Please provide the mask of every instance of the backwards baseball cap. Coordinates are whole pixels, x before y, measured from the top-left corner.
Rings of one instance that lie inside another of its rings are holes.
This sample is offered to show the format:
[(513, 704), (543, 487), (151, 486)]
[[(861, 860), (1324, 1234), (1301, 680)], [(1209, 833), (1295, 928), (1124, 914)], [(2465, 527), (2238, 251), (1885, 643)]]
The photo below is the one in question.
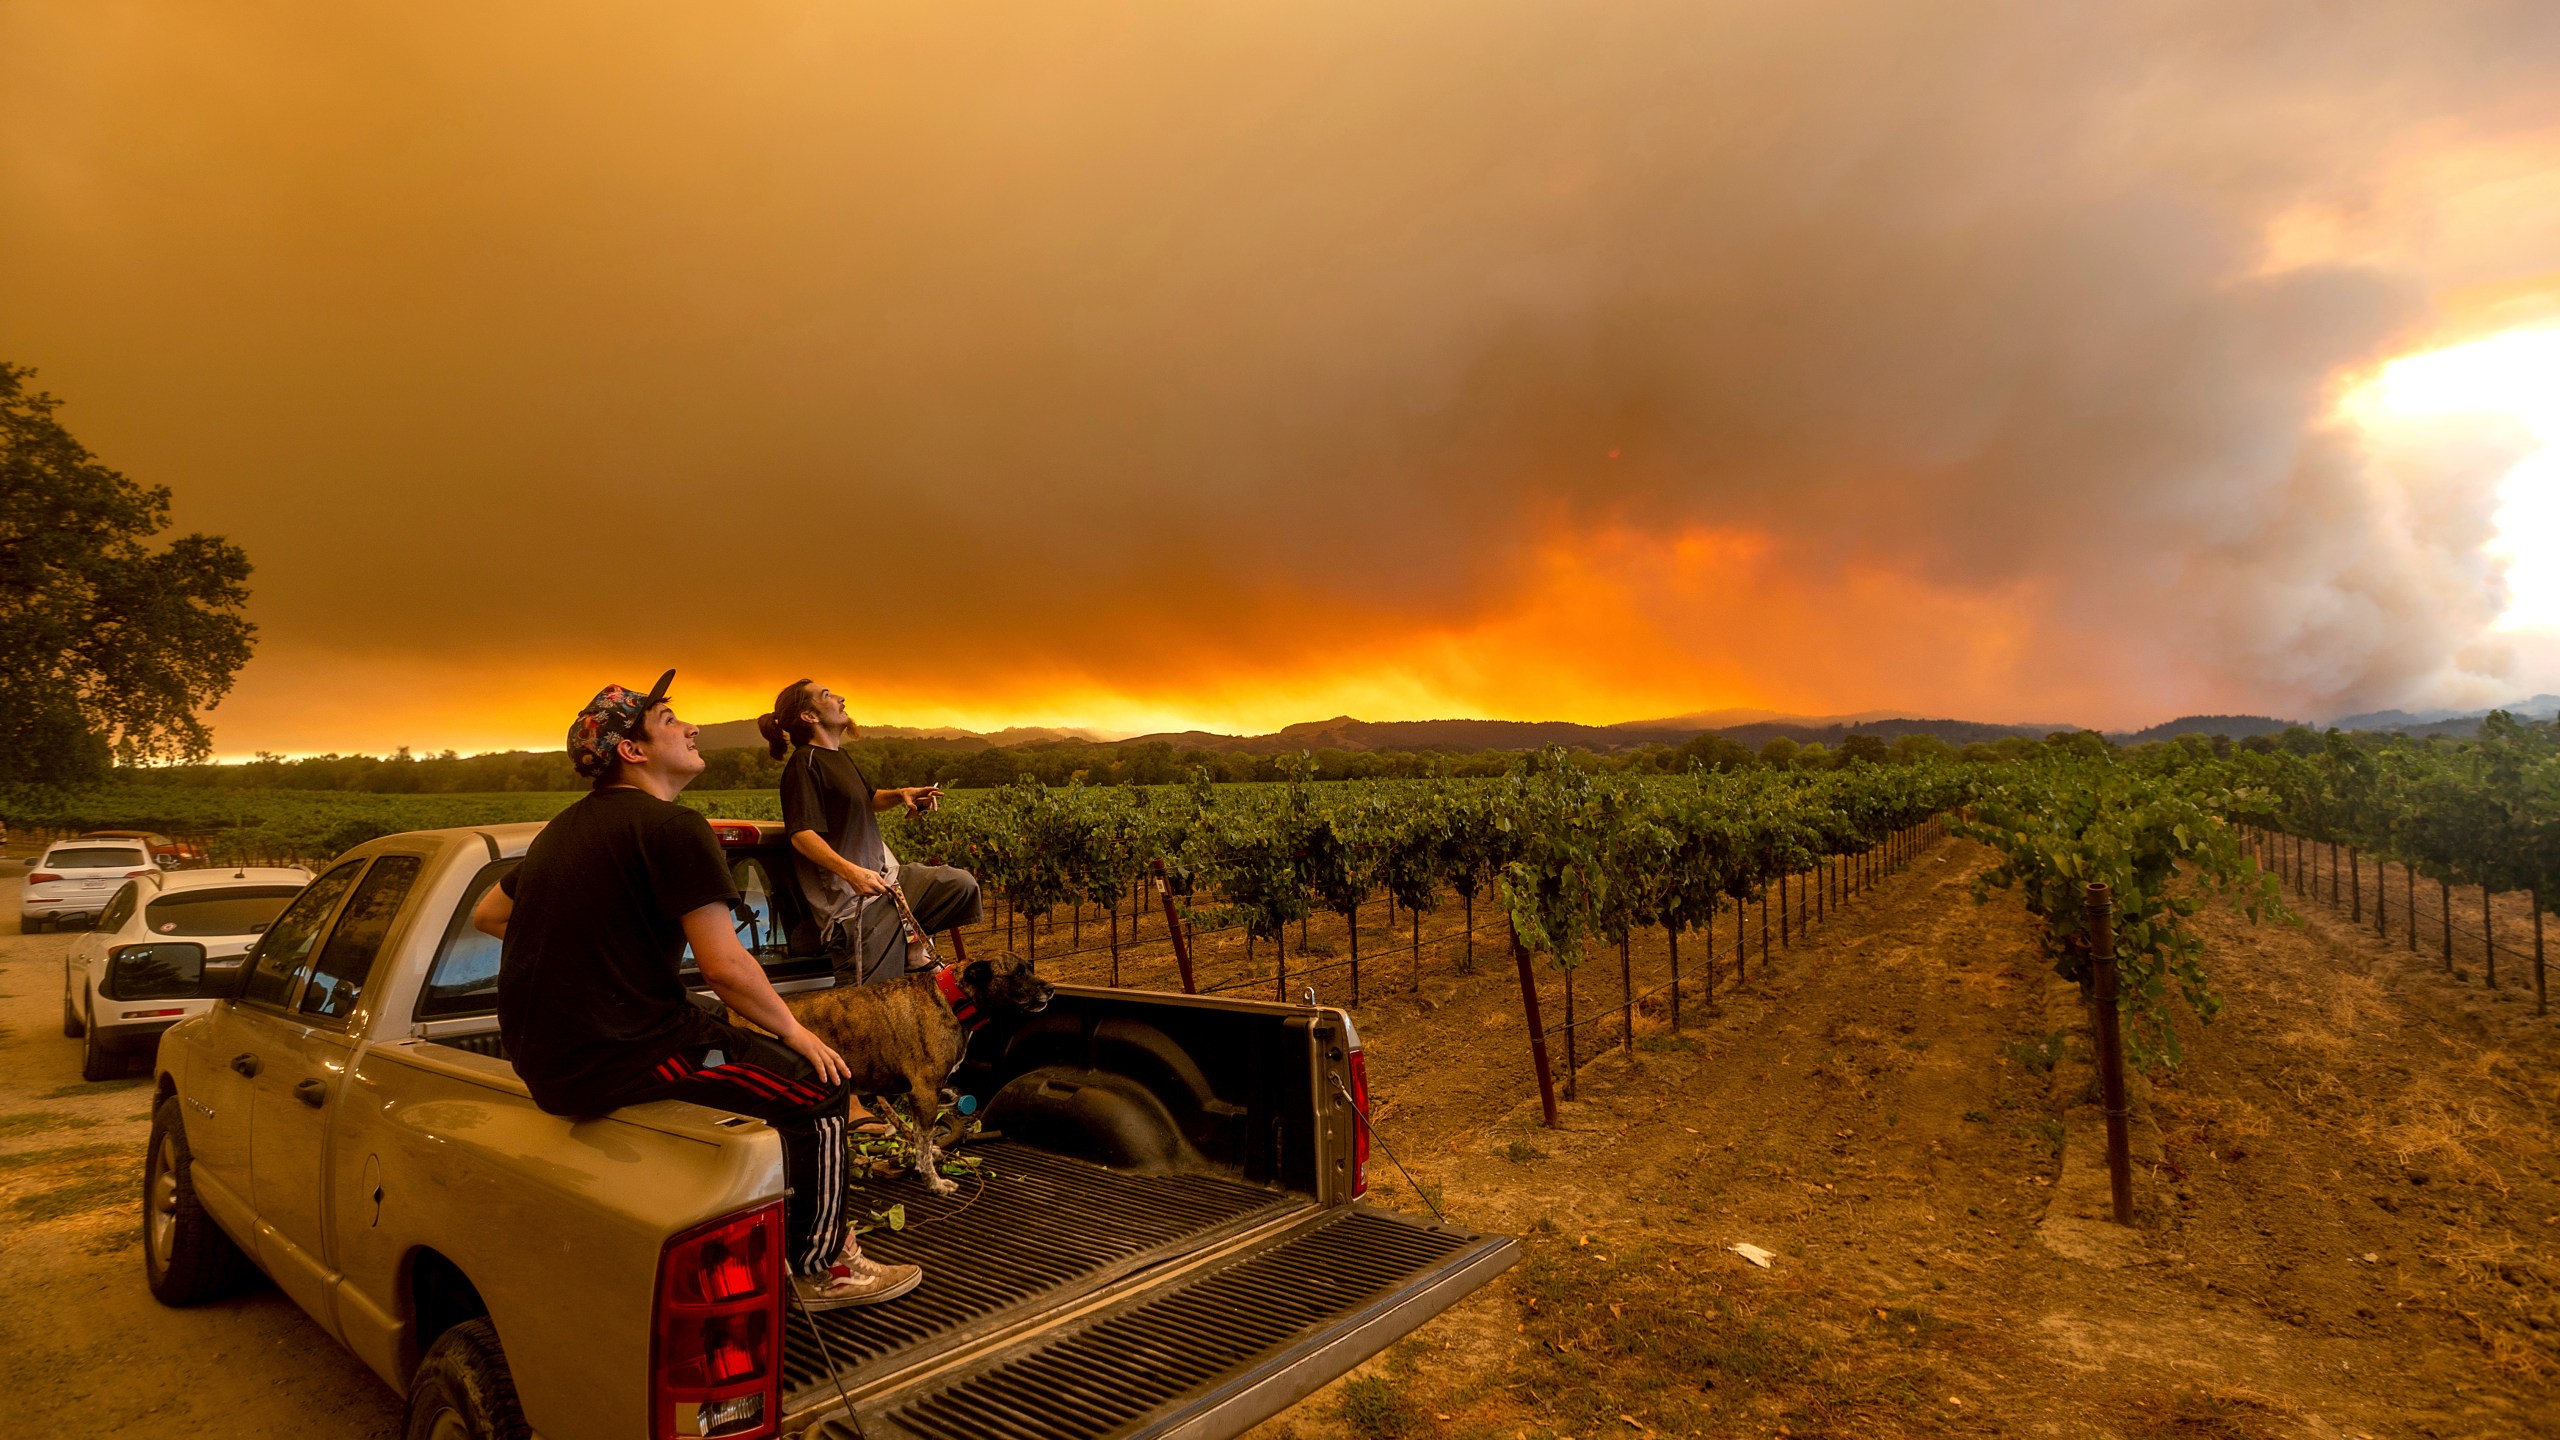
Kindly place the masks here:
[(568, 731), (566, 748), (578, 775), (592, 781), (610, 768), (618, 742), (642, 736), (647, 715), (664, 701), (676, 672), (669, 668), (645, 694), (620, 685), (607, 685), (581, 710)]

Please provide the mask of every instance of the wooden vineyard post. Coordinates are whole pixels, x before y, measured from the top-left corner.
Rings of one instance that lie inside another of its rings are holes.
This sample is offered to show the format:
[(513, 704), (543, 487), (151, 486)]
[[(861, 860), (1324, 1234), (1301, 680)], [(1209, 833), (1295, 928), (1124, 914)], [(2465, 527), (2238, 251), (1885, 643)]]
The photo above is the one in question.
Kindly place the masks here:
[(1411, 990), (1418, 993), (1420, 986), (1419, 978), (1420, 932), (1420, 910), (1410, 911), (1412, 943), (1411, 950)]
[(2378, 940), (2388, 943), (2387, 893), (2387, 858), (2377, 858), (2377, 890), (2375, 910), (2375, 919)]
[(1769, 918), (1769, 888), (1765, 883), (1761, 889), (1760, 942), (1765, 975), (1768, 968), (1770, 949)]
[(2414, 895), (2415, 868), (2404, 863), (2404, 894), (2405, 924), (2407, 931), (2407, 948), (2413, 955), (2417, 950), (2417, 931), (2418, 913), (2415, 906)]
[(1706, 968), (1706, 1001), (1712, 1014), (1714, 1009), (1716, 974), (1718, 966), (1714, 935), (1715, 908), (1710, 907), (1704, 929)]
[(2362, 919), (2360, 858), (2355, 847), (2350, 845), (2347, 851), (2350, 882), (2351, 923), (2360, 924)]
[(1358, 916), (1358, 906), (1356, 902), (1351, 908), (1348, 918), (1350, 955), (1349, 964), (1352, 994), (1352, 1004), (1355, 1008), (1359, 1005), (1361, 992)]
[(2129, 1225), (2133, 1219), (2126, 1090), (2117, 998), (2117, 977), (2112, 934), (2112, 895), (2106, 884), (2094, 882), (2087, 885), (2086, 898), (2097, 1046), (2113, 1216), (2117, 1223)]
[(2481, 886), (2482, 912), (2484, 936), (2485, 987), (2494, 990), (2497, 986), (2496, 962), (2497, 950), (2495, 941), (2491, 889), (2485, 882)]
[(1110, 908), (1111, 962), (1111, 986), (1116, 989), (1120, 984), (1120, 929), (1116, 895)]
[(1744, 902), (1740, 897), (1736, 897), (1736, 985), (1747, 984), (1747, 914)]
[(1633, 1040), (1632, 1029), (1635, 1004), (1632, 987), (1631, 952), (1631, 933), (1621, 938), (1622, 989), (1625, 1003), (1623, 1014), (1622, 1041), (1624, 1053), (1633, 1056)]
[(1787, 884), (1788, 876), (1783, 872), (1778, 876), (1777, 887), (1779, 902), (1779, 927), (1781, 948), (1791, 948), (1788, 907)]
[(1813, 884), (1813, 913), (1816, 920), (1825, 919), (1826, 913), (1828, 884), (1826, 871), (1827, 857), (1818, 857), (1814, 869), (1813, 878), (1820, 883)]
[(1153, 870), (1157, 879), (1169, 934), (1185, 995), (1197, 993), (1188, 938), (1177, 914), (1166, 870), (1162, 860), (1153, 861)]
[(2328, 842), (2329, 858), (2331, 863), (2329, 903), (2335, 908), (2341, 900), (2338, 870), (2339, 848), (2335, 840)]
[[(1275, 1000), (1285, 1004), (1288, 998), (1287, 992), (1286, 951), (1285, 940), (1275, 942)], [(1245, 935), (1247, 970), (1249, 974), (1251, 966), (1254, 936), (1249, 923)]]
[(1567, 1099), (1578, 1099), (1578, 1057), (1574, 977), (1577, 966), (1569, 965), (1564, 968), (1565, 1021), (1564, 1025), (1567, 1068), (1565, 1091)]
[(2528, 891), (2533, 911), (2534, 952), (2533, 958), (2537, 1016), (2547, 1014), (2543, 936), (2543, 905), (2542, 892), (2536, 887)]
[[(1679, 965), (1678, 936), (1679, 932), (1677, 924), (1666, 924), (1671, 976), (1670, 993), (1670, 1028), (1676, 1033), (1680, 1027), (1681, 979)], [(2537, 934), (2539, 918), (2537, 910)]]
[(1549, 1128), (1556, 1128), (1558, 1120), (1549, 1053), (1530, 954), (1520, 940), (1515, 927), (1511, 931), (1511, 948), (1517, 967), (1535, 1074), (1541, 1102), (1544, 1124)]
[(2452, 932), (2450, 909), (2450, 887), (2448, 879), (2440, 879), (2440, 909), (2443, 968), (2449, 973), (2453, 967)]

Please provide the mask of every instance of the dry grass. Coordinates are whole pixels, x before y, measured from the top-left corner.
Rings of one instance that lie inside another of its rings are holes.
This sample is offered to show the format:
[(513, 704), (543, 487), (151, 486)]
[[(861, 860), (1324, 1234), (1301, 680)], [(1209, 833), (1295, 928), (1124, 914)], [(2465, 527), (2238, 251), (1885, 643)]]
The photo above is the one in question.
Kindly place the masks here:
[(2349, 1118), (2346, 1129), (2354, 1139), (2387, 1152), (2412, 1176), (2441, 1174), (2508, 1192), (2508, 1185), (2499, 1170), (2484, 1157), (2484, 1152), (2515, 1148), (2517, 1137), (2498, 1106), (2481, 1097), (2455, 1094), (2433, 1078), (2419, 1078), (2375, 1113)]

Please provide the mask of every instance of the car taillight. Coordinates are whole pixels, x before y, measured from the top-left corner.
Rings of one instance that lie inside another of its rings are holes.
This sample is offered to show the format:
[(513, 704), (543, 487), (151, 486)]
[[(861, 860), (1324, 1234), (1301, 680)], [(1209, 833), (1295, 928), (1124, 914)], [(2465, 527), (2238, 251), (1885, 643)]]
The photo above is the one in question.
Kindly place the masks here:
[(31, 873), (27, 878), (27, 882), (31, 884), (51, 883), (61, 881), (64, 877), (57, 873), (51, 872), (37, 871)]
[(773, 1435), (778, 1427), (785, 1280), (782, 1265), (782, 1206), (778, 1203), (704, 1225), (673, 1238), (662, 1253), (655, 1299), (651, 1372), (652, 1435), (661, 1440), (698, 1437), (744, 1440)]
[(128, 871), (122, 878), (132, 879), (141, 878), (155, 874), (157, 870), (149, 869)]
[(1352, 1100), (1362, 1120), (1354, 1122), (1356, 1131), (1351, 1193), (1354, 1199), (1366, 1193), (1365, 1170), (1370, 1151), (1370, 1132), (1365, 1120), (1370, 1111), (1364, 1051), (1354, 1048), (1347, 1055)]
[(714, 821), (711, 826), (719, 843), (725, 846), (750, 846), (759, 842), (761, 835), (759, 828), (752, 824), (725, 824)]

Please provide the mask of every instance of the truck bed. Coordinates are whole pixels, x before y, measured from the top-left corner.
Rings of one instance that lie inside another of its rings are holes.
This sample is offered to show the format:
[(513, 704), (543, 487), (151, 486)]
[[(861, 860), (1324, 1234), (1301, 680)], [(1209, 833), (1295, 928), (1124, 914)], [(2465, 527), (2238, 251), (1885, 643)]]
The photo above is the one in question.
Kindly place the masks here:
[[(1307, 1197), (1211, 1173), (1129, 1174), (1002, 1140), (972, 1146), (985, 1171), (950, 1197), (931, 1197), (910, 1178), (860, 1185), (855, 1203), (868, 1211), (904, 1204), (908, 1228), (864, 1234), (867, 1254), (926, 1266), (925, 1285), (897, 1302), (819, 1314), (823, 1352), (804, 1313), (790, 1315), (786, 1343), (786, 1432), (822, 1414), (825, 1440), (940, 1440), (957, 1436), (1057, 1440), (1233, 1434), (1311, 1392), (1513, 1262), (1516, 1243), (1363, 1206), (1320, 1206)], [(843, 1399), (850, 1398), (858, 1425), (845, 1423)]]
[[(981, 1178), (963, 1180), (954, 1196), (932, 1197), (912, 1177), (857, 1183), (850, 1206), (856, 1216), (902, 1203), (908, 1224), (904, 1231), (874, 1230), (863, 1235), (864, 1251), (877, 1261), (919, 1263), (927, 1272), (922, 1287), (895, 1302), (826, 1312), (816, 1317), (848, 1389), (902, 1369), (925, 1348), (937, 1357), (1027, 1315), (1051, 1313), (1132, 1274), (1319, 1207), (1306, 1197), (1213, 1174), (1135, 1174), (1110, 1170), (1011, 1141), (994, 1140), (971, 1144), (961, 1152), (981, 1160)], [(787, 1334), (785, 1413), (836, 1395), (817, 1342), (796, 1312)]]

